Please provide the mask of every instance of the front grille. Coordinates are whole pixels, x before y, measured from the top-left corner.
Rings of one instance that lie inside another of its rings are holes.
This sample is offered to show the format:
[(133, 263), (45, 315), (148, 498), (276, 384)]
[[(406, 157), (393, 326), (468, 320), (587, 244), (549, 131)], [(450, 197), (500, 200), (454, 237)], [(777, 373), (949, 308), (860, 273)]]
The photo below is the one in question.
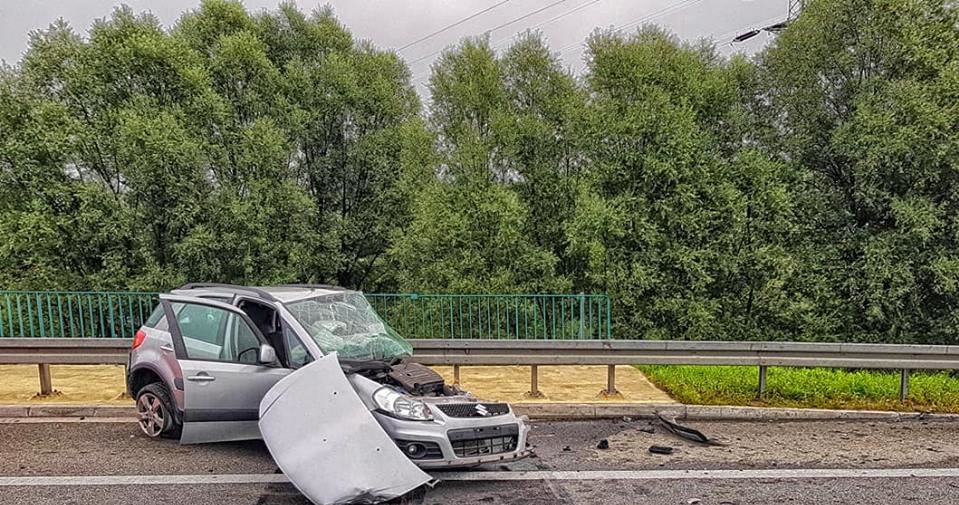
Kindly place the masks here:
[(448, 435), (455, 455), (461, 458), (497, 454), (514, 451), (517, 447), (519, 431), (517, 423), (495, 426), (449, 430)]
[(456, 418), (489, 417), (504, 415), (509, 413), (509, 406), (505, 403), (454, 403), (442, 404), (443, 403), (433, 405), (448, 416)]
[(468, 441), (452, 442), (452, 445), (455, 455), (462, 458), (476, 456), (491, 455), (510, 452), (516, 449), (517, 440), (517, 436), (506, 436), (504, 437), (495, 437)]
[[(443, 454), (441, 449), (437, 443), (433, 442), (426, 442), (403, 440), (395, 440), (395, 442), (400, 449), (411, 459), (418, 460), (432, 460), (443, 459)], [(415, 457), (410, 455), (408, 451), (408, 447), (413, 444), (417, 444), (421, 446), (425, 449), (424, 453)]]

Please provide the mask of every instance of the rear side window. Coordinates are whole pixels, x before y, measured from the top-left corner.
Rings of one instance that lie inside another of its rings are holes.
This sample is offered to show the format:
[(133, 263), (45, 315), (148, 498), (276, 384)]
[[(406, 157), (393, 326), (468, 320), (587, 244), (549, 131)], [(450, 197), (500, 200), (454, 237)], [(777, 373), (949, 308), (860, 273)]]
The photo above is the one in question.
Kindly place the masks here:
[(154, 310), (147, 319), (144, 324), (145, 327), (153, 328), (159, 330), (168, 331), (168, 326), (164, 310), (161, 304), (158, 304)]

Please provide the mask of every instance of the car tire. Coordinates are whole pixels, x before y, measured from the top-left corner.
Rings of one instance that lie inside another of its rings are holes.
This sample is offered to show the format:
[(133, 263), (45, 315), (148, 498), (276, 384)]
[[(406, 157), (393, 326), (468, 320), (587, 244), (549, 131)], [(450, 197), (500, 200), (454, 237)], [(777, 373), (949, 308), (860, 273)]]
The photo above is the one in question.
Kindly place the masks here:
[(150, 438), (178, 438), (180, 433), (181, 425), (180, 421), (177, 417), (172, 397), (168, 389), (163, 383), (155, 382), (142, 387), (136, 394), (136, 409), (138, 420), (138, 425), (143, 433)]

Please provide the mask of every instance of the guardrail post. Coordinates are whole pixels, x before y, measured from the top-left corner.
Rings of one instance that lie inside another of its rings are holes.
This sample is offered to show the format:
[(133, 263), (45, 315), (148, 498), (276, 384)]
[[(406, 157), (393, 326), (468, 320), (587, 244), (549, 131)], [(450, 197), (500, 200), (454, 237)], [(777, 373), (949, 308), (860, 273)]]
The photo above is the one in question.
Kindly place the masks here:
[(763, 398), (765, 396), (767, 385), (767, 366), (764, 365), (760, 365), (759, 370), (759, 398)]
[(613, 397), (621, 395), (616, 388), (615, 382), (616, 382), (616, 365), (607, 365), (607, 385), (606, 389), (601, 392), (600, 395), (606, 397)]
[(532, 398), (541, 398), (545, 396), (538, 388), (538, 365), (531, 365), (531, 388), (526, 396)]
[(907, 400), (909, 392), (909, 377), (910, 369), (901, 369), (900, 384), (899, 398), (900, 402), (904, 402)]
[(460, 365), (454, 365), (453, 368), (453, 378), (455, 386), (460, 384)]
[(40, 396), (46, 396), (53, 394), (51, 373), (49, 364), (39, 364), (38, 366), (40, 387)]

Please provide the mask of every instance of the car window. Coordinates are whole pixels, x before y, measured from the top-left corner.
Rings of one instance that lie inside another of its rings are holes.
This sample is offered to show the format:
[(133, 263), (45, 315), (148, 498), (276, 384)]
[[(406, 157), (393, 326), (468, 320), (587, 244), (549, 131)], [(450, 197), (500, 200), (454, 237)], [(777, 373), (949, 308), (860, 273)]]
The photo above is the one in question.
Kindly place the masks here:
[(177, 316), (177, 320), (186, 353), (188, 359), (223, 361), (256, 364), (260, 342), (252, 329), (243, 318), (231, 311), (206, 305), (174, 303), (173, 308)]
[(159, 321), (165, 318), (164, 310), (162, 305), (158, 304), (148, 318), (144, 323), (144, 326), (152, 328), (156, 328)]
[(181, 308), (177, 313), (177, 321), (182, 335), (212, 345), (221, 347), (223, 343), (222, 327), (224, 323), (224, 318), (228, 312), (218, 308), (203, 305), (191, 304), (183, 304)]
[(288, 360), (290, 368), (298, 368), (311, 362), (312, 359), (307, 350), (300, 340), (288, 326), (289, 325), (283, 324), (283, 334), (288, 353)]
[(251, 364), (257, 364), (258, 352), (260, 343), (250, 327), (242, 318), (232, 313), (228, 313), (228, 317), (231, 318), (230, 331), (230, 337), (227, 344), (221, 353), (221, 359), (225, 361), (232, 361)]
[(162, 304), (158, 304), (157, 306), (148, 318), (144, 323), (143, 326), (162, 331), (169, 331), (169, 325)]

